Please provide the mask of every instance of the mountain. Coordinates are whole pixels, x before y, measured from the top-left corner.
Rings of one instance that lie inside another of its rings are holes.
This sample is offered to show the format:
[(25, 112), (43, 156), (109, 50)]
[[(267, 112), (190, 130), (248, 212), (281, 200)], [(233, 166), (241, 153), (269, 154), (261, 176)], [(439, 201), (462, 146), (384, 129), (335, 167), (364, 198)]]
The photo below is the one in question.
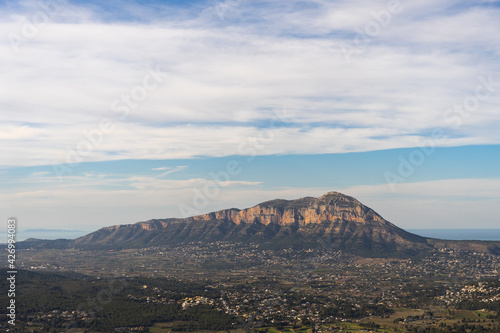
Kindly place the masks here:
[(318, 198), (308, 197), (295, 200), (284, 200), (280, 199), (264, 202), (253, 207), (241, 210), (233, 208), (187, 218), (155, 219), (134, 224), (107, 227), (72, 241), (71, 246), (82, 248), (133, 248), (163, 245), (175, 245), (188, 242), (210, 242), (221, 241), (244, 242), (256, 242), (269, 247), (307, 247), (316, 246), (320, 243), (335, 249), (340, 249), (367, 256), (380, 256), (417, 253), (430, 249), (427, 239), (407, 232), (384, 219), (373, 210), (352, 197), (336, 192), (330, 192)]

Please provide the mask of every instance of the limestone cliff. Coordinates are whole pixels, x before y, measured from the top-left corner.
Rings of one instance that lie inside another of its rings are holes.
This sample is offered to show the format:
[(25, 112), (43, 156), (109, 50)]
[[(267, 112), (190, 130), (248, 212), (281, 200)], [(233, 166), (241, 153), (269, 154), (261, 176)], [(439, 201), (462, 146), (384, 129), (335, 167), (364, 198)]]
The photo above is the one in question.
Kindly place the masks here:
[(283, 200), (276, 200), (265, 202), (254, 207), (240, 211), (233, 219), (234, 223), (238, 224), (243, 222), (246, 223), (257, 221), (266, 225), (272, 223), (282, 226), (286, 225), (295, 224), (299, 226), (303, 226), (309, 224), (317, 224), (326, 221), (334, 222), (337, 221), (346, 221), (360, 223), (382, 222), (384, 221), (378, 214), (355, 199), (337, 192), (330, 192), (316, 199), (310, 197), (291, 201)]
[[(285, 200), (279, 199), (265, 202), (244, 210), (234, 209), (223, 210), (192, 217), (190, 218), (197, 221), (227, 220), (237, 224), (258, 222), (264, 225), (268, 225), (272, 223), (282, 226), (289, 225), (294, 225), (303, 226), (309, 224), (317, 224), (326, 221), (346, 221), (360, 223), (385, 222), (385, 220), (373, 210), (365, 206), (355, 199), (337, 192), (330, 192), (318, 198), (309, 197), (296, 200)], [(142, 223), (144, 229), (151, 230), (158, 230), (158, 221), (155, 220)]]
[(157, 219), (126, 225), (107, 227), (75, 240), (73, 244), (82, 247), (101, 246), (115, 248), (125, 248), (180, 244), (188, 242), (213, 242), (217, 241), (254, 242), (265, 244), (281, 244), (285, 246), (300, 246), (304, 244), (310, 245), (325, 241), (338, 249), (342, 249), (366, 255), (385, 255), (398, 252), (417, 252), (430, 248), (425, 238), (411, 234), (385, 220), (373, 210), (351, 197), (337, 192), (330, 192), (318, 198), (308, 197), (295, 200), (278, 199), (261, 203), (253, 207), (241, 210), (233, 208), (181, 219), (172, 218), (166, 219)]

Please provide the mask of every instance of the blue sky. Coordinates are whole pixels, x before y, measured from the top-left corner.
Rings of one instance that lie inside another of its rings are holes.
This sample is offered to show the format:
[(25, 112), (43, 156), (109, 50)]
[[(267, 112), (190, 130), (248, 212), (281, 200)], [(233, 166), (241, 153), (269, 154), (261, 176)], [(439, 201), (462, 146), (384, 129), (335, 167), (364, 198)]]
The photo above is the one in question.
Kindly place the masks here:
[[(18, 216), (24, 229), (72, 229), (91, 230), (108, 225), (205, 212), (228, 207), (245, 208), (269, 199), (317, 196), (334, 189), (354, 196), (403, 228), (497, 228), (500, 208), (500, 139), (499, 134), (500, 80), (499, 1), (355, 1), (142, 1), (30, 1), (0, 2), (0, 73), (0, 152), (0, 207), (3, 217)], [(212, 174), (229, 175), (220, 181), (212, 179)]]

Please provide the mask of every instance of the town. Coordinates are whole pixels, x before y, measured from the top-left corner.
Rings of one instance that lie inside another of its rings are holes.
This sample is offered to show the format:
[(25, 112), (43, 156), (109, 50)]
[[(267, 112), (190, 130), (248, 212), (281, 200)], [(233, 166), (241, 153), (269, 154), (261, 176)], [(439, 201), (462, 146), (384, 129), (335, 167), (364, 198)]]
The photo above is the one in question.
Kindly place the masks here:
[[(181, 314), (193, 311), (213, 311), (224, 316), (225, 323), (211, 326), (223, 329), (277, 330), (281, 331), (306, 329), (317, 332), (385, 330), (389, 332), (433, 329), (437, 332), (453, 332), (462, 327), (467, 333), (485, 328), (489, 333), (499, 329), (500, 283), (498, 277), (500, 255), (459, 250), (443, 249), (417, 257), (407, 258), (363, 258), (323, 245), (314, 248), (294, 249), (270, 249), (257, 244), (238, 244), (218, 242), (209, 244), (195, 243), (179, 247), (167, 246), (117, 251), (89, 251), (65, 250), (64, 256), (53, 250), (36, 251), (26, 248), (19, 256), (19, 267), (35, 274), (71, 274), (88, 285), (103, 284), (105, 292), (94, 291), (94, 304), (85, 303), (78, 308), (45, 308), (48, 310), (20, 314), (18, 320), (24, 320), (27, 328), (39, 329), (50, 326), (53, 330), (72, 322), (78, 322), (73, 331), (78, 333), (78, 326), (99, 332), (97, 322), (104, 319), (105, 309), (121, 299), (123, 304), (142, 305), (144, 309), (171, 308)], [(208, 327), (192, 327), (180, 320), (170, 321), (157, 319), (137, 325), (122, 325), (115, 327), (121, 331), (163, 332), (204, 329)], [(20, 294), (19, 303), (24, 300)]]

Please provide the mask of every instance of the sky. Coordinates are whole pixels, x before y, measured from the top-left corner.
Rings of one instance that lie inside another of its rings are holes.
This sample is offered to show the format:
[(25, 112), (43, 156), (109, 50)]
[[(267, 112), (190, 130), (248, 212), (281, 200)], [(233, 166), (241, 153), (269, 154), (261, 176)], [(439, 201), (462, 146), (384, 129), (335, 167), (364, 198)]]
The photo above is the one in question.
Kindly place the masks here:
[(500, 76), (499, 1), (364, 1), (360, 0), (260, 1), (233, 0), (187, 1), (97, 1), (29, 0), (12, 2), (0, 1), (0, 210), (2, 218), (17, 217), (19, 230), (51, 229), (91, 231), (108, 225), (133, 223), (154, 218), (183, 217), (231, 207), (243, 209), (273, 198), (293, 199), (336, 191), (352, 195), (401, 228), (497, 228), (500, 224)]

